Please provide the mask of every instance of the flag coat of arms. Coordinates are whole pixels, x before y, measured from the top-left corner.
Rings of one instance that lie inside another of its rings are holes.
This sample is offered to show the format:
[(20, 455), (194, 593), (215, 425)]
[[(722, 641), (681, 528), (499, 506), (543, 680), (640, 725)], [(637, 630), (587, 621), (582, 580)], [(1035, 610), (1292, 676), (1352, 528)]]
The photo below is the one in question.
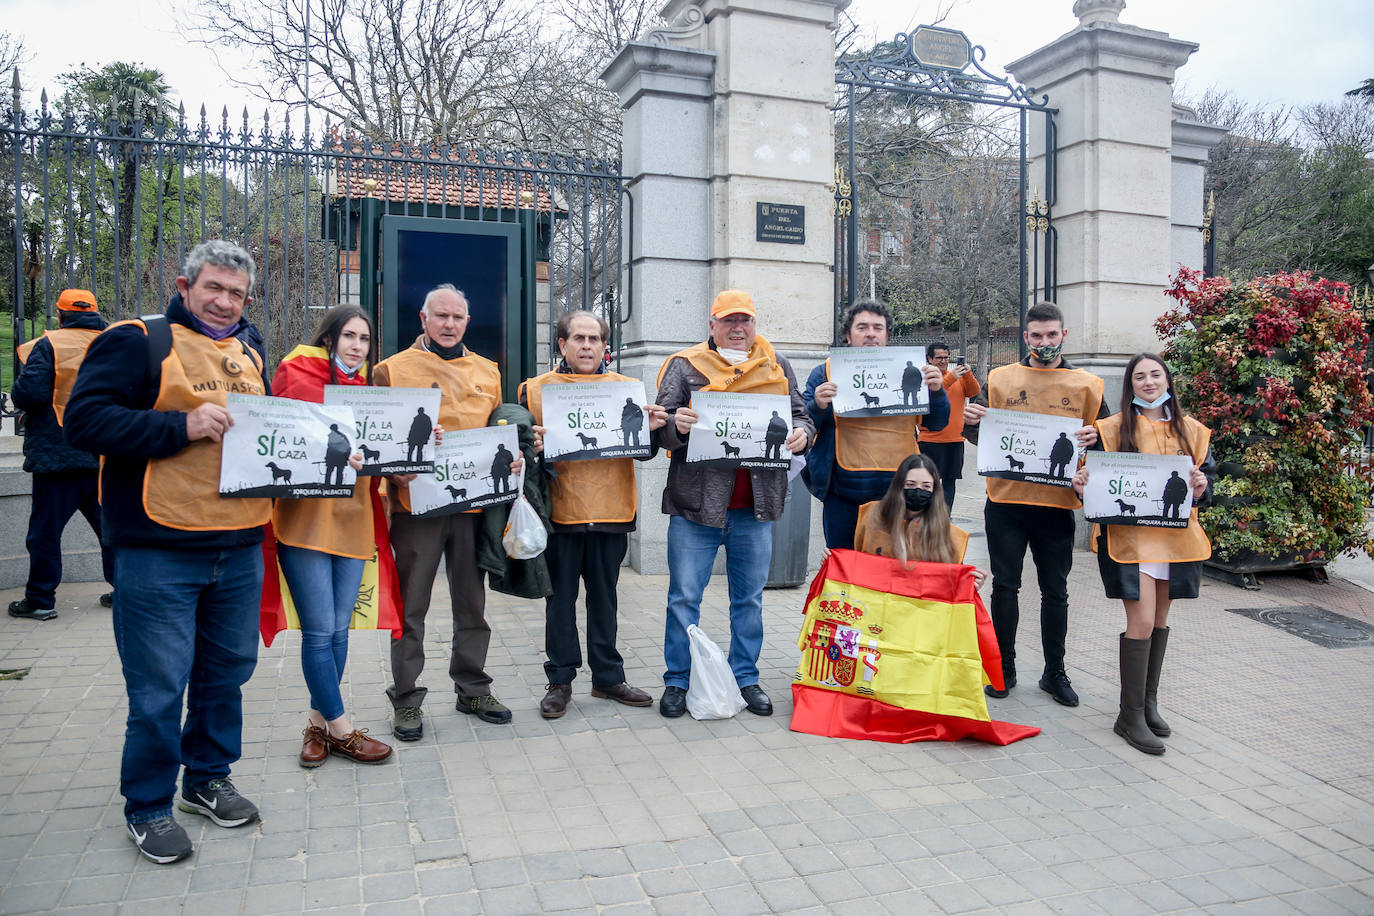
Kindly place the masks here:
[(802, 654), (793, 685), (792, 730), (818, 735), (906, 743), (925, 740), (957, 740), (966, 736), (1002, 745), (1039, 734), (1040, 728), (991, 720), (982, 686), (1002, 687), (1001, 659), (990, 617), (977, 592), (971, 566), (934, 563), (906, 563), (890, 558), (840, 549), (832, 552), (811, 584), (798, 646)]

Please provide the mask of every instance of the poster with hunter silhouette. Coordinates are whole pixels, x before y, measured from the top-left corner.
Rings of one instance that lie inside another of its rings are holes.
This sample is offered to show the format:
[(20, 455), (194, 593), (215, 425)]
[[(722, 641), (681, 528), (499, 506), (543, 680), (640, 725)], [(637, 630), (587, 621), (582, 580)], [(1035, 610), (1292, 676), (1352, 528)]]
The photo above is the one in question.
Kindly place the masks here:
[(926, 347), (894, 347), (848, 347), (832, 349), (828, 362), (829, 380), (836, 382), (837, 390), (833, 403), (833, 411), (840, 417), (866, 417), (928, 414), (930, 409), (930, 395), (921, 372), (927, 364)]
[(1071, 487), (1081, 453), (1074, 433), (1084, 424), (1077, 418), (989, 408), (980, 425), (977, 458), (978, 475), (1058, 487)]
[(442, 394), (440, 389), (347, 385), (327, 385), (324, 389), (324, 404), (351, 407), (356, 420), (355, 433), (357, 446), (363, 457), (363, 464), (358, 473), (363, 476), (434, 473), (434, 431), (438, 418)]
[(646, 457), (651, 454), (645, 409), (647, 401), (643, 383), (639, 381), (607, 381), (603, 382), (545, 383), (541, 387), (541, 393), (545, 459), (552, 461)]
[(687, 462), (750, 468), (789, 468), (792, 456), (784, 444), (791, 431), (791, 403), (788, 395), (752, 394), (706, 391), (695, 391), (691, 399), (691, 406), (699, 416), (688, 437)]
[(219, 492), (222, 497), (326, 497), (351, 498), (357, 475), (348, 460), (356, 450), (355, 419), (349, 407), (320, 405), (293, 399), (234, 394), (227, 395), (227, 408), (233, 420), (222, 440)]
[(1102, 524), (1167, 528), (1187, 528), (1193, 505), (1190, 477), (1192, 458), (1185, 455), (1161, 455), (1141, 453), (1106, 452), (1093, 450), (1085, 454), (1089, 477), (1083, 493), (1084, 514), (1086, 519)]
[(511, 465), (519, 455), (518, 426), (506, 425), (444, 432), (442, 443), (434, 449), (435, 463), (434, 473), (417, 476), (408, 486), (412, 515), (419, 517), (434, 517), (458, 513), (515, 500), (518, 475), (511, 472)]

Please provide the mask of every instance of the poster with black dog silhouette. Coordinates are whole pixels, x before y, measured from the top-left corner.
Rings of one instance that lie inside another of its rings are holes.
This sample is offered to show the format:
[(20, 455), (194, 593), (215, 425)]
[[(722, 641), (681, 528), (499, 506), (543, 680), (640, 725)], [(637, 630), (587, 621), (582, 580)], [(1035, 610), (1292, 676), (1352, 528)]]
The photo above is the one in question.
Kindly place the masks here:
[(928, 414), (930, 409), (930, 396), (922, 374), (927, 361), (925, 346), (911, 347), (849, 347), (832, 349), (829, 362), (829, 378), (838, 385), (832, 408), (840, 417), (865, 417)]
[(651, 454), (645, 409), (646, 401), (644, 385), (639, 381), (609, 381), (584, 383), (543, 384), (541, 394), (544, 435), (544, 455), (547, 460), (565, 461), (593, 459), (646, 457)]
[(686, 461), (735, 467), (780, 469), (789, 467), (792, 456), (784, 445), (791, 432), (790, 398), (786, 395), (754, 394), (698, 391), (692, 394), (691, 407), (699, 416), (689, 435)]
[(357, 446), (364, 459), (359, 475), (366, 476), (405, 474), (428, 474), (434, 471), (434, 427), (438, 418), (442, 393), (439, 388), (420, 388), (326, 385), (324, 389), (324, 404), (350, 407), (355, 415)]
[(437, 517), (516, 500), (518, 474), (512, 472), (511, 465), (520, 455), (517, 426), (505, 425), (444, 432), (442, 443), (434, 449), (435, 473), (417, 476), (408, 486), (412, 514), (418, 517)]
[(1169, 528), (1184, 528), (1188, 525), (1193, 502), (1190, 476), (1192, 461), (1189, 456), (1089, 451), (1085, 457), (1089, 478), (1083, 492), (1084, 514), (1088, 520), (1104, 524)]
[(1080, 419), (1049, 415), (989, 408), (981, 421), (977, 455), (978, 472), (981, 476), (1014, 480), (1059, 487), (1071, 487), (1073, 476), (1077, 469), (1080, 452), (1075, 433), (1083, 425)]
[(348, 460), (356, 452), (355, 421), (351, 408), (322, 405), (291, 399), (228, 393), (226, 406), (234, 422), (223, 435), (219, 490), (221, 497), (351, 497), (357, 475)]

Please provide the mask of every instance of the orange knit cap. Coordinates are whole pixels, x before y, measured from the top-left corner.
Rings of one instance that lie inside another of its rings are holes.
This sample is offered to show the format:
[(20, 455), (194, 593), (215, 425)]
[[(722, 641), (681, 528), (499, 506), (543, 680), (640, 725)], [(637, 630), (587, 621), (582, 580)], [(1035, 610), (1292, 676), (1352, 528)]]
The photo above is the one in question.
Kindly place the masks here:
[(66, 289), (60, 295), (57, 302), (57, 309), (61, 311), (88, 312), (93, 312), (97, 310), (97, 301), (93, 293), (84, 289)]

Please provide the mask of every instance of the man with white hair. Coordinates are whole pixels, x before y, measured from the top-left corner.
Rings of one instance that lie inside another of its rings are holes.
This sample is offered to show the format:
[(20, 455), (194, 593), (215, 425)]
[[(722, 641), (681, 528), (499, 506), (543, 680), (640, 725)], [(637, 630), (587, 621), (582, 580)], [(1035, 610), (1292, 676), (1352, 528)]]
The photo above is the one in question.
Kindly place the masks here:
[[(509, 723), (512, 713), (491, 694), (491, 677), (484, 671), (491, 631), (485, 617), (485, 591), (477, 563), (480, 510), (432, 518), (415, 518), (410, 512), (408, 485), (414, 474), (389, 478), (392, 497), (391, 538), (404, 607), (402, 636), (391, 644), (393, 683), (387, 692), (394, 708), (393, 733), (400, 741), (417, 741), (424, 735), (421, 708), (428, 690), (416, 683), (424, 668), (425, 622), (440, 558), (446, 562), (454, 632), (449, 671), (457, 694), (456, 709), (490, 723)], [(452, 284), (442, 284), (429, 291), (420, 312), (422, 332), (412, 346), (378, 363), (373, 373), (375, 385), (441, 389), (442, 397), (435, 432), (483, 427), (502, 400), (500, 372), (496, 363), (470, 352), (462, 342), (470, 317), (466, 296)], [(510, 472), (519, 473), (522, 463), (516, 457)]]

